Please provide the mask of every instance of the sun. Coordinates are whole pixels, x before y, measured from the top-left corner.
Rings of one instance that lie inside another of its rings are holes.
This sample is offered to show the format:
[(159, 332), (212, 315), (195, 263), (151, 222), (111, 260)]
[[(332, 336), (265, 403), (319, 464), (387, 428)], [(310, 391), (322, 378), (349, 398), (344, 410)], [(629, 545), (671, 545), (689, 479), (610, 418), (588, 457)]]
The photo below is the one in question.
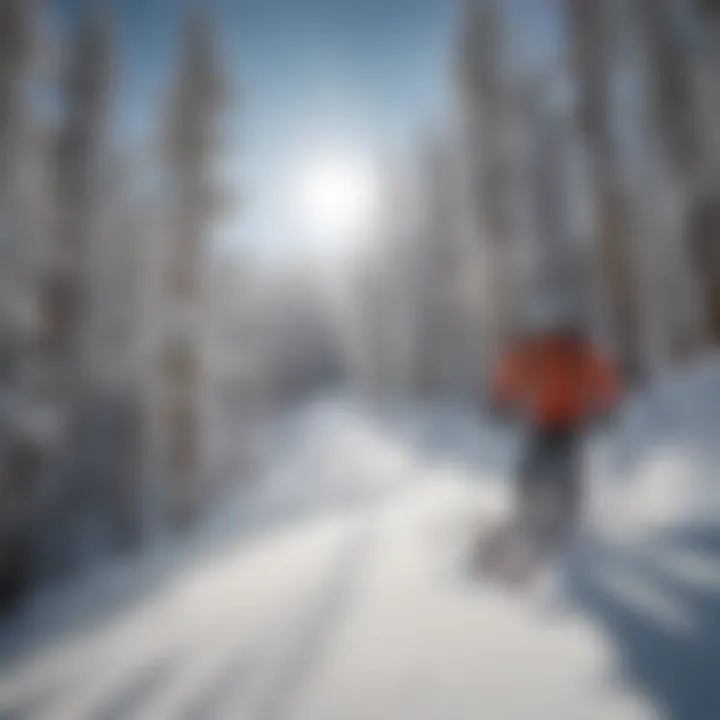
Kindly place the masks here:
[(348, 151), (332, 150), (314, 154), (303, 162), (298, 169), (293, 190), (295, 213), (301, 234), (312, 243), (316, 243), (322, 251), (340, 250), (354, 246), (367, 236), (376, 218), (378, 200), (377, 179), (371, 161), (360, 154)]

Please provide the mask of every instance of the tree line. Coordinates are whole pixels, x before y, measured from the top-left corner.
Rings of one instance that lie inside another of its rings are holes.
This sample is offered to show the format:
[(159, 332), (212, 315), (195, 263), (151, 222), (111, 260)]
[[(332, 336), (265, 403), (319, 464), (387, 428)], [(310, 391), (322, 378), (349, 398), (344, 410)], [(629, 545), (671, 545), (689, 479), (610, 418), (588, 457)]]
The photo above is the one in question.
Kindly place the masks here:
[[(385, 192), (388, 208), (374, 255), (367, 256), (357, 274), (356, 305), (367, 347), (356, 374), (362, 386), (384, 393), (482, 398), (488, 374), (502, 351), (526, 327), (535, 305), (554, 293), (583, 312), (589, 332), (614, 354), (632, 381), (648, 379), (665, 366), (686, 361), (720, 342), (720, 157), (716, 130), (720, 112), (720, 4), (695, 0), (547, 0), (542, 7), (555, 18), (554, 54), (539, 63), (517, 62), (523, 51), (513, 30), (514, 19), (504, 0), (461, 0), (454, 58), (457, 112), (432, 133), (424, 133), (403, 156), (405, 176), (393, 169)], [(384, 287), (397, 311), (377, 314)]]
[(211, 16), (199, 3), (187, 14), (177, 41), (170, 86), (157, 97), (153, 134), (160, 142), (147, 140), (148, 151), (141, 159), (120, 137), (121, 46), (110, 6), (101, 1), (80, 3), (65, 35), (52, 22), (48, 5), (38, 0), (4, 0), (0, 5), (0, 439), (0, 604), (13, 604), (35, 581), (83, 567), (102, 551), (136, 548), (158, 527), (184, 528), (197, 517), (206, 493), (209, 319), (213, 297), (209, 287), (209, 237), (224, 202), (213, 164), (221, 146), (221, 119), (230, 97)]

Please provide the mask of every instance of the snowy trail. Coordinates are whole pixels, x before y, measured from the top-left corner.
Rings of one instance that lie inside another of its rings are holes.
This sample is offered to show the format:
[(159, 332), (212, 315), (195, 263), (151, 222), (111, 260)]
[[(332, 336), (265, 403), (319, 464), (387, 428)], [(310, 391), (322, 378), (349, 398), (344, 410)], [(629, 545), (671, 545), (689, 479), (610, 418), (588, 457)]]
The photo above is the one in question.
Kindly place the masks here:
[[(504, 508), (505, 494), (501, 476), (512, 447), (459, 416), (440, 415), (423, 421), (382, 423), (343, 403), (318, 404), (289, 421), (283, 431), (283, 453), (253, 496), (240, 497), (195, 540), (57, 592), (35, 604), (9, 628), (0, 645), (0, 717), (69, 720), (76, 718), (240, 718), (244, 720), (414, 720), (476, 717), (580, 719), (713, 718), (720, 701), (714, 668), (720, 667), (720, 508), (712, 476), (714, 445), (697, 432), (671, 445), (672, 422), (661, 442), (646, 416), (631, 418), (623, 432), (633, 435), (636, 457), (619, 468), (601, 457), (592, 473), (597, 482), (592, 528), (569, 565), (564, 587), (553, 597), (530, 601), (498, 595), (468, 574), (466, 560), (477, 531)], [(440, 427), (449, 437), (438, 443)]]

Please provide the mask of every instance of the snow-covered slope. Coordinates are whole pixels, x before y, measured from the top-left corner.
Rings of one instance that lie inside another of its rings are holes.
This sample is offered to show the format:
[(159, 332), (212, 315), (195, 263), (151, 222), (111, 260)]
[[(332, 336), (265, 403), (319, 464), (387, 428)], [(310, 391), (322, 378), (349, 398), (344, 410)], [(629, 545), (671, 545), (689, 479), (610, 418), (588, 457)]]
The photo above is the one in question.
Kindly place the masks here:
[(415, 407), (379, 419), (346, 400), (323, 401), (288, 419), (279, 430), (277, 459), (267, 477), (249, 493), (230, 502), (194, 538), (170, 543), (142, 560), (130, 560), (46, 595), (0, 628), (0, 718), (201, 718), (335, 720), (356, 718), (384, 720), (470, 718), (714, 718), (720, 703), (720, 510), (717, 464), (720, 455), (720, 363), (714, 360), (669, 376), (629, 404), (615, 430), (594, 440), (588, 459), (592, 478), (587, 530), (568, 560), (564, 580), (553, 595), (529, 600), (501, 596), (468, 572), (467, 558), (478, 532), (504, 509), (515, 444), (511, 435), (480, 422), (463, 409)]

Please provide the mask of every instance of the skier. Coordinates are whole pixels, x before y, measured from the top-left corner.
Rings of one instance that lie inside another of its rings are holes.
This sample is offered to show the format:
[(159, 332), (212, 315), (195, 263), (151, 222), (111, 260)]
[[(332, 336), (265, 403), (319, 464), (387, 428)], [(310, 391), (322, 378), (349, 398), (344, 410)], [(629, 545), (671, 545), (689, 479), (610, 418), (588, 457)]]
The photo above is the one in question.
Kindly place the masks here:
[(527, 432), (517, 476), (517, 494), (514, 521), (488, 545), (485, 561), (490, 564), (509, 562), (502, 553), (512, 552), (506, 539), (510, 536), (520, 540), (523, 547), (517, 572), (528, 574), (538, 555), (555, 550), (574, 528), (579, 518), (581, 502), (582, 476), (580, 451), (583, 438), (594, 421), (608, 418), (620, 401), (622, 394), (621, 381), (616, 367), (586, 336), (581, 319), (566, 313), (534, 325), (502, 358), (492, 383), (491, 402), (494, 412), (523, 421)]

